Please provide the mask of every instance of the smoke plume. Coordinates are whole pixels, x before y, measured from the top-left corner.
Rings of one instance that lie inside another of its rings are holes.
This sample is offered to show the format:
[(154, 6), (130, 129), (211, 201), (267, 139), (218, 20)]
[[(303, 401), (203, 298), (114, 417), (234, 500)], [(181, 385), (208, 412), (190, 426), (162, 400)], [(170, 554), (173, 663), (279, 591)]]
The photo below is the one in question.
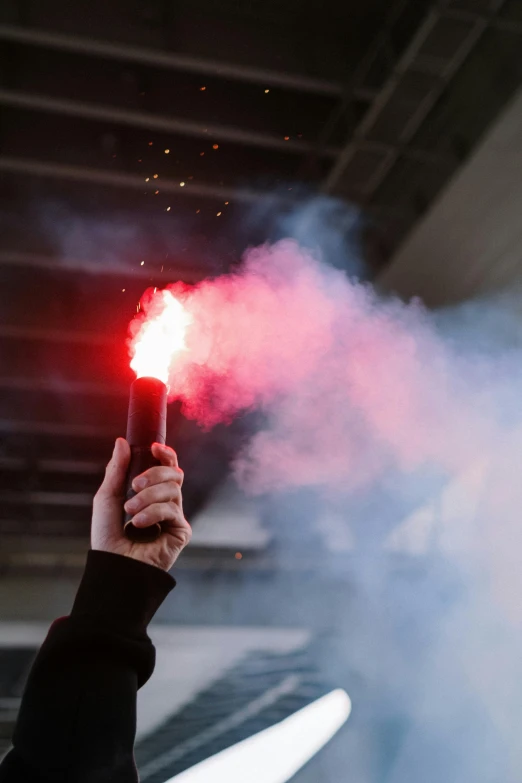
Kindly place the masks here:
[[(303, 522), (313, 506), (317, 526), (339, 555), (355, 546), (355, 559), (341, 558), (366, 613), (355, 628), (342, 603), (337, 608), (338, 633), (343, 640), (341, 662), (328, 658), (331, 671), (357, 671), (367, 685), (360, 701), (363, 710), (375, 692), (373, 723), (404, 721), (400, 744), (387, 778), (368, 772), (367, 748), (351, 746), (344, 756), (365, 781), (468, 783), (518, 783), (522, 777), (518, 732), (522, 711), (522, 578), (521, 573), (522, 444), (520, 327), (504, 306), (479, 303), (433, 317), (419, 303), (380, 298), (374, 290), (326, 264), (290, 239), (249, 250), (237, 270), (189, 288), (175, 284), (169, 288), (193, 317), (186, 335), (187, 351), (177, 356), (170, 372), (171, 394), (182, 401), (184, 413), (207, 428), (251, 410), (262, 411), (262, 423), (236, 461), (236, 476), (246, 492), (279, 496), (297, 546)], [(412, 555), (416, 577), (398, 575), (391, 565), (394, 551)], [(152, 317), (162, 305), (157, 293), (144, 296), (142, 318)], [(340, 780), (338, 767), (328, 780)]]
[[(509, 377), (501, 359), (495, 362), (479, 353), (461, 352), (443, 339), (420, 304), (380, 299), (371, 287), (348, 279), (344, 273), (326, 266), (290, 239), (248, 250), (241, 266), (234, 272), (190, 287), (170, 286), (173, 295), (182, 301), (192, 320), (186, 334), (187, 351), (174, 357), (170, 375), (171, 394), (182, 401), (185, 414), (207, 428), (251, 409), (264, 411), (267, 424), (255, 435), (237, 463), (237, 474), (244, 487), (255, 492), (305, 486), (350, 489), (368, 485), (392, 469), (410, 473), (427, 465), (451, 474), (463, 469), (499, 435), (502, 410), (498, 403), (510, 391)], [(142, 319), (150, 319), (163, 304), (160, 293), (144, 296)], [(139, 328), (140, 320), (133, 323), (134, 332)]]

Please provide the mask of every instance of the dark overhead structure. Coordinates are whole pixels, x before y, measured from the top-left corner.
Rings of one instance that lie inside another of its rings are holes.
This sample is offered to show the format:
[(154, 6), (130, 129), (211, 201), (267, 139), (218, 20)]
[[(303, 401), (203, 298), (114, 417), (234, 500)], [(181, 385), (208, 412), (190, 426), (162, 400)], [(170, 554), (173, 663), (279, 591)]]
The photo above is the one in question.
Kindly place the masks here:
[[(129, 373), (124, 345), (127, 323), (144, 288), (177, 279), (193, 281), (226, 268), (246, 242), (267, 238), (259, 231), (248, 234), (252, 214), (266, 207), (290, 211), (304, 194), (326, 193), (361, 206), (368, 217), (368, 264), (373, 273), (382, 269), (400, 242), (463, 162), (522, 81), (522, 12), (519, 0), (370, 0), (339, 3), (334, 0), (266, 0), (259, 2), (192, 0), (173, 4), (164, 0), (79, 0), (5, 0), (0, 9), (0, 259), (0, 357), (0, 532), (10, 536), (85, 536), (88, 526), (90, 500), (113, 437), (124, 431)], [(237, 428), (206, 437), (203, 459), (195, 429), (178, 415), (171, 418), (186, 467), (200, 465), (187, 489), (188, 514), (204, 501), (242, 435)]]

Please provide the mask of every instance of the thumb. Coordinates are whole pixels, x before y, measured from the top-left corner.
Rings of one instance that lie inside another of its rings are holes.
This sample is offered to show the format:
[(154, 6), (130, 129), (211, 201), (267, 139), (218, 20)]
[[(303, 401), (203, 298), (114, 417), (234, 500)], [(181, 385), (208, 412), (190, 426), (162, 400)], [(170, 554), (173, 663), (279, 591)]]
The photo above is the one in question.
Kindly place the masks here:
[(124, 483), (131, 455), (129, 443), (123, 438), (118, 438), (115, 442), (115, 444), (112, 456), (106, 468), (104, 479), (98, 491), (98, 495), (104, 499), (115, 498), (122, 498), (124, 494)]

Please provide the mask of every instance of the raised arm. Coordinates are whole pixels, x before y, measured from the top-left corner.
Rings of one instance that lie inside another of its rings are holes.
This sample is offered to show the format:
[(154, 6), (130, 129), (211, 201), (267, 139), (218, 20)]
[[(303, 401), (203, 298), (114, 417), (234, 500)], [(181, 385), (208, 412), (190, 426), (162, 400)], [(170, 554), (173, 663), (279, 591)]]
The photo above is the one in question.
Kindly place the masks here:
[(190, 539), (190, 527), (183, 516), (181, 497), (182, 472), (178, 468), (175, 453), (166, 446), (154, 445), (153, 452), (162, 465), (150, 469), (135, 481), (134, 488), (138, 493), (126, 508), (136, 515), (135, 524), (149, 525), (162, 520), (165, 533), (154, 543), (136, 544), (124, 538), (121, 528), (124, 480), (129, 458), (129, 446), (123, 439), (118, 439), (104, 479), (93, 503), (92, 543), (83, 577), (70, 615), (54, 622), (34, 662), (23, 697), (13, 740), (13, 747), (0, 766), (0, 783), (66, 783), (134, 783), (138, 780), (133, 751), (136, 727), (136, 696), (138, 688), (148, 680), (154, 670), (155, 650), (145, 630), (156, 610), (176, 583), (167, 572)]

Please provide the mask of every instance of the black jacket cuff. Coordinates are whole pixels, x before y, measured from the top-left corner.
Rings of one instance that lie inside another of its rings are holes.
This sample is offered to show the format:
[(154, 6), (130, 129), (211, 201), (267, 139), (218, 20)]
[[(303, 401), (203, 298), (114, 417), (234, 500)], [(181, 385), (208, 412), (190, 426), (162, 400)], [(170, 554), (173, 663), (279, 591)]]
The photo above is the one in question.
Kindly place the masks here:
[(71, 618), (79, 619), (83, 617), (93, 622), (99, 622), (105, 626), (109, 625), (116, 631), (134, 634), (143, 634), (160, 605), (176, 583), (172, 576), (159, 568), (128, 557), (99, 550), (89, 550), (85, 570), (71, 612)]

